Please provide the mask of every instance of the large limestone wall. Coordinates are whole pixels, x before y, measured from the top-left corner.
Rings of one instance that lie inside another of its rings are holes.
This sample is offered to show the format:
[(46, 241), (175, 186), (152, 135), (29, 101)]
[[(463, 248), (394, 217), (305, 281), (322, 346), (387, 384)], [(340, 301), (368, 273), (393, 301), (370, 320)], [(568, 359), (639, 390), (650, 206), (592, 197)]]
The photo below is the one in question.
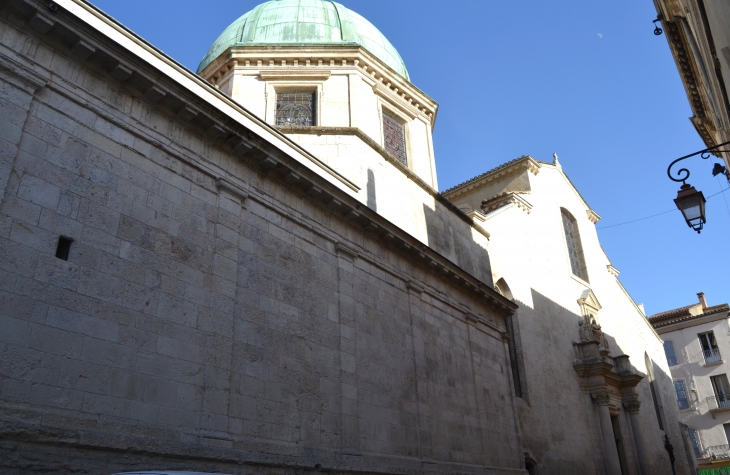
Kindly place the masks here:
[[(390, 473), (519, 473), (521, 459), (502, 318), (478, 297), (398, 249), (368, 234), (271, 172), (267, 174), (201, 138), (197, 131), (92, 65), (73, 58), (59, 41), (31, 34), (24, 22), (6, 14), (0, 22), (0, 192), (0, 465), (3, 473), (108, 473), (119, 470), (169, 468), (240, 473), (285, 473), (306, 469)], [(74, 239), (68, 262), (53, 257), (59, 235)], [(152, 76), (149, 66), (129, 56), (124, 61)], [(221, 176), (233, 185), (222, 188), (215, 186)]]

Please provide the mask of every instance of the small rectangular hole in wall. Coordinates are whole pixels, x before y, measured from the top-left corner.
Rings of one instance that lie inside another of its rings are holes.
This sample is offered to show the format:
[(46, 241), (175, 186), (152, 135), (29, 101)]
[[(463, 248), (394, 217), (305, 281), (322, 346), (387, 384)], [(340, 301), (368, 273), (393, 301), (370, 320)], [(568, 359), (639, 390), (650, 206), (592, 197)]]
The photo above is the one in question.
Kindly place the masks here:
[(70, 249), (73, 239), (64, 236), (60, 236), (58, 242), (55, 257), (67, 261), (68, 259)]

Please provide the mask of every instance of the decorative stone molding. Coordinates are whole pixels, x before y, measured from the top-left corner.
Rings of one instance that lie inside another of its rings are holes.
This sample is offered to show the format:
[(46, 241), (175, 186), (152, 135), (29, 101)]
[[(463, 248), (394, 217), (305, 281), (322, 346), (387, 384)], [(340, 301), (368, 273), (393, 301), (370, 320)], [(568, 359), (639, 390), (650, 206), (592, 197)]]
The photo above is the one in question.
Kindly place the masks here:
[(528, 202), (517, 192), (506, 192), (489, 199), (482, 201), (481, 208), (485, 215), (495, 210), (512, 204), (529, 214), (531, 213), (532, 205)]
[(295, 79), (318, 80), (326, 80), (331, 76), (331, 72), (328, 70), (314, 70), (301, 68), (299, 69), (265, 70), (259, 71), (259, 77), (263, 80), (286, 80)]
[(590, 209), (589, 208), (586, 212), (589, 220), (594, 224), (596, 224), (601, 218), (601, 216), (599, 215), (594, 211)]
[(421, 286), (417, 284), (412, 281), (409, 280), (405, 282), (407, 289), (410, 290), (414, 291), (416, 293), (421, 294), (424, 292), (424, 288)]
[(608, 272), (615, 277), (617, 277), (620, 273), (620, 271), (612, 265), (608, 263), (607, 268)]
[(349, 258), (353, 261), (359, 257), (359, 251), (341, 242), (335, 242), (335, 249), (338, 254)]
[(482, 174), (447, 190), (441, 194), (453, 200), (459, 197), (470, 193), (494, 182), (499, 181), (507, 177), (521, 172), (527, 170), (536, 176), (539, 173), (541, 165), (529, 155), (520, 157)]
[(638, 399), (633, 399), (626, 401), (623, 402), (623, 405), (626, 410), (629, 414), (638, 414), (640, 409), (641, 403)]
[(32, 95), (39, 89), (43, 87), (48, 83), (48, 79), (39, 74), (7, 55), (3, 50), (0, 54), (0, 76), (8, 82)]
[(225, 190), (230, 194), (239, 198), (243, 205), (248, 197), (248, 193), (245, 189), (238, 185), (233, 183), (225, 178), (220, 177), (215, 179), (215, 184), (219, 192)]
[(609, 406), (611, 401), (610, 395), (608, 391), (598, 391), (591, 394), (592, 398), (598, 406)]
[(582, 317), (583, 316), (594, 315), (598, 313), (602, 307), (598, 301), (595, 295), (591, 289), (586, 289), (581, 296), (577, 301), (580, 307)]
[[(293, 78), (313, 79), (310, 74), (319, 75), (346, 74), (357, 71), (379, 88), (382, 94), (402, 108), (409, 110), (408, 115), (423, 116), (433, 126), (438, 108), (438, 104), (376, 57), (360, 46), (342, 47), (333, 48), (325, 45), (291, 46), (278, 46), (274, 48), (262, 45), (260, 46), (234, 46), (205, 68), (200, 75), (213, 84), (219, 84), (235, 71), (249, 71), (254, 74), (260, 74), (256, 71), (265, 66), (267, 75), (272, 79), (286, 79), (286, 74), (291, 74)], [(279, 68), (287, 72), (280, 76), (275, 70)], [(316, 72), (321, 68), (323, 72)]]

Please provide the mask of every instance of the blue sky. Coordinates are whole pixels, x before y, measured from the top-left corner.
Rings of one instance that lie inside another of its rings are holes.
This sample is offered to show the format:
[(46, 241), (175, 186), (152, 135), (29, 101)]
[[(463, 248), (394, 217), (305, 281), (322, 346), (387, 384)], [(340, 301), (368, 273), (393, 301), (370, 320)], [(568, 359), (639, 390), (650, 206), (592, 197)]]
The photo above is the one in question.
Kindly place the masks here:
[[(434, 136), (440, 190), (445, 189), (518, 156), (527, 155), (548, 162), (557, 151), (563, 168), (591, 206), (603, 219), (598, 224), (599, 238), (629, 292), (650, 314), (696, 302), (696, 292), (705, 291), (710, 305), (730, 302), (728, 237), (730, 229), (730, 191), (707, 200), (708, 223), (700, 236), (690, 230), (676, 211), (622, 226), (608, 227), (673, 209), (678, 185), (666, 177), (666, 166), (675, 158), (705, 148), (688, 119), (692, 113), (664, 36), (653, 36), (655, 12), (652, 0), (612, 1), (526, 0), (520, 1), (468, 0), (447, 2), (430, 0), (341, 0), (344, 5), (367, 18), (381, 30), (402, 55), (414, 84), (441, 104)], [(225, 27), (260, 2), (256, 0), (91, 0), (94, 4), (193, 71), (211, 44)], [(685, 161), (692, 173), (689, 182), (708, 196), (728, 187), (711, 176), (712, 161), (696, 158)]]

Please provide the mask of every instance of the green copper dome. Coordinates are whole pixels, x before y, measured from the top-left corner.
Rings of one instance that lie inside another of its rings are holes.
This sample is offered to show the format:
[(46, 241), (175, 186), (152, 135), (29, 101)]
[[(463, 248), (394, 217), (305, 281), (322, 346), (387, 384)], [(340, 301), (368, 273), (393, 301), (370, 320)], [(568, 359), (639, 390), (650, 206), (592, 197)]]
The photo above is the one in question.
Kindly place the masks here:
[(198, 68), (198, 73), (229, 48), (235, 46), (262, 45), (360, 45), (405, 78), (409, 78), (404, 62), (397, 51), (375, 26), (358, 14), (333, 1), (325, 0), (273, 0), (259, 5), (235, 21), (219, 36), (201, 62)]

